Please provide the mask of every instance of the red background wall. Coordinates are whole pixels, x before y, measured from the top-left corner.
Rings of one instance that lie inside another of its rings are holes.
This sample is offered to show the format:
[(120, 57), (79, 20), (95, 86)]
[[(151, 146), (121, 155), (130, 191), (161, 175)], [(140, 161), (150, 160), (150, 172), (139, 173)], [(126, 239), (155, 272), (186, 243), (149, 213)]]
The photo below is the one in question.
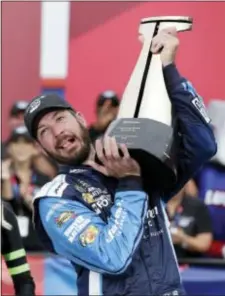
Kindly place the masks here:
[(225, 99), (225, 55), (225, 2), (157, 2), (94, 2), (71, 2), (71, 19), (69, 55), (69, 74), (66, 83), (66, 98), (79, 110), (85, 114), (89, 122), (94, 119), (94, 104), (97, 94), (103, 90), (111, 88), (122, 94), (140, 52), (141, 46), (137, 39), (139, 22), (141, 18), (160, 15), (184, 15), (194, 17), (193, 31), (180, 34), (181, 44), (177, 59), (177, 63), (182, 74), (190, 79), (207, 102), (212, 98), (218, 98)]
[(29, 99), (37, 95), (40, 91), (39, 67), (40, 55), (40, 8), (41, 2), (2, 2), (2, 136), (4, 140), (8, 133), (7, 125), (8, 113), (13, 102), (19, 99)]
[[(187, 15), (194, 17), (194, 24), (192, 32), (185, 32), (180, 35), (181, 43), (177, 63), (183, 74), (192, 80), (201, 95), (208, 101), (212, 98), (225, 99), (224, 79), (225, 75), (225, 42), (224, 38), (225, 26), (225, 2), (94, 2), (71, 2), (71, 15), (69, 57), (69, 71), (66, 83), (66, 98), (73, 103), (76, 108), (82, 111), (90, 123), (94, 118), (94, 106), (97, 94), (101, 91), (110, 88), (122, 94), (140, 52), (141, 45), (137, 39), (139, 22), (141, 18), (158, 15)], [(9, 109), (13, 102), (19, 99), (29, 99), (41, 91), (41, 82), (39, 76), (40, 46), (40, 2), (2, 2), (2, 135), (4, 140), (8, 132), (6, 121)]]

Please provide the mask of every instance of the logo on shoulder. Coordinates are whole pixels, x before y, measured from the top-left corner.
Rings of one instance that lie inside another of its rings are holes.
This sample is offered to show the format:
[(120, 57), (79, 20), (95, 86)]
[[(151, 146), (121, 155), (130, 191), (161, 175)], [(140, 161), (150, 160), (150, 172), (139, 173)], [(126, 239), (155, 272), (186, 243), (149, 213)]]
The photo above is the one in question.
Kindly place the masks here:
[(70, 211), (64, 211), (66, 212), (62, 212), (55, 220), (56, 223), (58, 227), (60, 227), (65, 223), (69, 221), (70, 219), (74, 219), (76, 216), (76, 214), (74, 212)]
[(86, 189), (79, 185), (75, 184), (75, 186), (74, 186), (77, 191), (82, 193), (86, 192)]
[(80, 236), (80, 241), (81, 245), (85, 247), (86, 246), (89, 244), (93, 243), (95, 240), (99, 232), (98, 228), (96, 226), (92, 225), (90, 225)]
[(203, 101), (201, 97), (198, 96), (196, 97), (191, 101), (194, 106), (199, 112), (203, 118), (204, 118), (207, 123), (210, 123), (211, 121), (210, 117), (209, 116), (207, 113), (207, 111)]

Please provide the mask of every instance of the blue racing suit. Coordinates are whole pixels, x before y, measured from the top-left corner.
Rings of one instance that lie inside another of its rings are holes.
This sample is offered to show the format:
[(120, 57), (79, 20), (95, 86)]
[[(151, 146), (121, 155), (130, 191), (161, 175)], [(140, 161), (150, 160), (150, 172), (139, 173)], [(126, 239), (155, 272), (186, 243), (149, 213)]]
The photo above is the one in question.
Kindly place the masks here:
[(73, 264), (78, 276), (77, 283), (78, 295), (177, 295), (184, 295), (178, 267), (169, 232), (164, 206), (168, 199), (178, 192), (203, 164), (216, 153), (216, 145), (212, 131), (209, 125), (209, 120), (202, 101), (190, 83), (179, 74), (175, 66), (171, 64), (163, 69), (166, 84), (173, 108), (174, 116), (179, 120), (179, 131), (182, 140), (178, 152), (178, 181), (173, 191), (169, 194), (160, 196), (158, 192), (143, 192), (141, 177), (128, 176), (118, 180), (105, 176), (88, 166), (72, 167), (68, 166), (64, 167), (56, 178), (44, 186), (37, 195), (34, 201), (34, 220), (37, 231), (48, 250), (64, 256)]

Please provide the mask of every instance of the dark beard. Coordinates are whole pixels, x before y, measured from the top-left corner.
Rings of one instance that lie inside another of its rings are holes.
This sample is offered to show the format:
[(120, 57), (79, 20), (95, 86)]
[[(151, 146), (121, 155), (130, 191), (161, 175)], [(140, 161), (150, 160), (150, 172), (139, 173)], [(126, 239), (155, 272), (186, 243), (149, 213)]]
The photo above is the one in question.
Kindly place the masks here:
[(82, 137), (84, 145), (83, 146), (79, 152), (73, 157), (69, 158), (60, 157), (59, 155), (54, 155), (56, 154), (51, 153), (44, 149), (46, 153), (47, 153), (49, 157), (60, 164), (64, 165), (79, 166), (84, 162), (86, 161), (90, 153), (91, 147), (91, 140), (90, 138), (88, 129), (80, 125), (80, 126), (82, 133), (81, 137)]

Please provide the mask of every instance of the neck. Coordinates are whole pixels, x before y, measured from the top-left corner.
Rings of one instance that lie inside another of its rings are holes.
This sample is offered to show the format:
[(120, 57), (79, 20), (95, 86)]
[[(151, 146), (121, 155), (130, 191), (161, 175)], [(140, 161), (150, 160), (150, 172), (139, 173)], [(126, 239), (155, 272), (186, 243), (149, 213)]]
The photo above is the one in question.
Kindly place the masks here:
[(93, 145), (91, 145), (91, 147), (89, 155), (87, 159), (84, 163), (86, 165), (88, 165), (94, 161), (95, 161), (95, 150)]

